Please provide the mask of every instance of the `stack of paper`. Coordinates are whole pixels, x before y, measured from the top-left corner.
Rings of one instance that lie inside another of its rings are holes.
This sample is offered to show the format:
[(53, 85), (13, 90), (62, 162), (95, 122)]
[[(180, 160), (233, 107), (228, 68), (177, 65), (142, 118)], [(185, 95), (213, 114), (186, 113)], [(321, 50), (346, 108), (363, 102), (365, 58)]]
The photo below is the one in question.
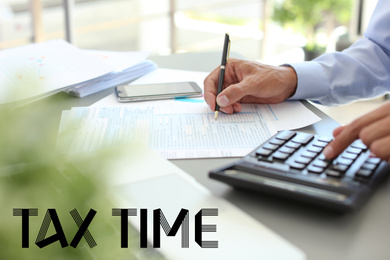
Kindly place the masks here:
[(145, 53), (140, 53), (88, 52), (81, 50), (62, 40), (55, 40), (37, 44), (33, 44), (0, 51), (0, 104), (31, 101), (53, 94), (57, 92), (69, 89), (69, 92), (80, 97), (135, 79), (153, 70), (157, 67), (153, 62), (145, 60), (147, 56)]
[(65, 91), (68, 93), (79, 97), (83, 97), (111, 87), (131, 81), (140, 77), (156, 69), (157, 65), (153, 62), (149, 60), (146, 60), (148, 53), (144, 52), (124, 52), (102, 51), (96, 51), (86, 50), (85, 52), (94, 57), (100, 60), (114, 69), (111, 73), (102, 76), (69, 88)]

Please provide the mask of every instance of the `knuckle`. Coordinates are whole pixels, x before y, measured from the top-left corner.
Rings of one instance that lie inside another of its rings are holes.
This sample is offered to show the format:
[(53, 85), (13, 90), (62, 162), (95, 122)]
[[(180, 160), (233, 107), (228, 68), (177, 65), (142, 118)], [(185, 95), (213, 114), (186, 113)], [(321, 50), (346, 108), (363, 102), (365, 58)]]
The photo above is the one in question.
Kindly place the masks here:
[(347, 128), (351, 134), (357, 135), (360, 131), (361, 127), (362, 124), (360, 119), (357, 119), (355, 120), (349, 124)]
[(203, 83), (205, 88), (208, 87), (210, 81), (211, 81), (210, 77), (211, 79), (211, 74), (209, 74), (203, 81)]

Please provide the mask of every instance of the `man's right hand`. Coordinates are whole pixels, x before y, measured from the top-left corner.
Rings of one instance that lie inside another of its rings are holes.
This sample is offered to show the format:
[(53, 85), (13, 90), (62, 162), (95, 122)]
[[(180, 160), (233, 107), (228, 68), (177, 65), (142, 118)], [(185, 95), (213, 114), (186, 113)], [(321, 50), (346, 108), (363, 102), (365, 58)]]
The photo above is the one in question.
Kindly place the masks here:
[(241, 103), (279, 103), (292, 96), (295, 92), (297, 84), (297, 77), (293, 68), (285, 66), (274, 66), (261, 64), (256, 62), (234, 59), (230, 59), (226, 66), (223, 90), (217, 97), (217, 92), (219, 73), (220, 68), (218, 67), (209, 74), (204, 81), (204, 94), (205, 100), (211, 109), (215, 111), (216, 99), (222, 112), (230, 114), (241, 111)]

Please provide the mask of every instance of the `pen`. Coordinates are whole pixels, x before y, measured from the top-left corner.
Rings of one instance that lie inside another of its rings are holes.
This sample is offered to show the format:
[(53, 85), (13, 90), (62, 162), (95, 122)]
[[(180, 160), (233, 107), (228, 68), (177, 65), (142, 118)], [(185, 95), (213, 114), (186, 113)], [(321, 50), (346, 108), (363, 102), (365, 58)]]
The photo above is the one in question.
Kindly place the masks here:
[[(223, 51), (219, 77), (217, 93), (217, 97), (219, 95), (222, 90), (224, 81), (225, 68), (228, 61), (230, 49), (230, 41), (229, 34), (226, 33), (225, 36)], [(218, 113), (220, 108), (216, 101), (215, 114), (215, 119), (217, 119)]]

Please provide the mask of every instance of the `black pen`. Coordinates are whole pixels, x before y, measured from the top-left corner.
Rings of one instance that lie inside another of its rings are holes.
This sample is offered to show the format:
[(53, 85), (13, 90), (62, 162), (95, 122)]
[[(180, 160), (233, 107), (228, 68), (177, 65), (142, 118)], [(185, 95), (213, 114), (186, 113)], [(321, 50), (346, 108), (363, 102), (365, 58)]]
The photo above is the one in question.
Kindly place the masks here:
[[(228, 62), (230, 47), (230, 41), (229, 34), (226, 33), (225, 36), (224, 45), (223, 49), (221, 65), (220, 70), (218, 86), (217, 92), (217, 96), (219, 95), (222, 90), (224, 81), (224, 76), (227, 62)], [(215, 114), (215, 119), (217, 119), (218, 113), (220, 108), (216, 101)]]

